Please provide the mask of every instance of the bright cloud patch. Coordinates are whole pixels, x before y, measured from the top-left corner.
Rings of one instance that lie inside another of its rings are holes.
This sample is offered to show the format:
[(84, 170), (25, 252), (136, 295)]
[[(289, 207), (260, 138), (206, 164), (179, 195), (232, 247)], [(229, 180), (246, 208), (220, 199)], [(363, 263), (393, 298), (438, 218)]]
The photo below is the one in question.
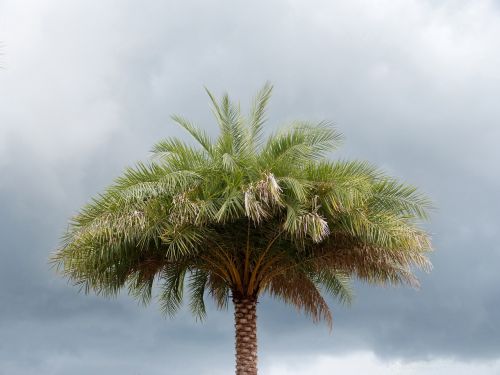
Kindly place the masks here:
[(444, 374), (465, 375), (488, 375), (500, 373), (500, 358), (494, 361), (476, 362), (466, 362), (444, 359), (434, 359), (426, 361), (409, 362), (397, 361), (384, 361), (377, 358), (373, 353), (367, 352), (361, 352), (353, 354), (347, 355), (341, 357), (327, 356), (312, 357), (308, 358), (280, 359), (275, 361), (271, 361), (267, 368), (263, 368), (263, 373), (271, 375), (297, 375), (310, 374), (321, 375), (342, 374), (347, 375), (351, 374), (390, 375), (440, 375)]

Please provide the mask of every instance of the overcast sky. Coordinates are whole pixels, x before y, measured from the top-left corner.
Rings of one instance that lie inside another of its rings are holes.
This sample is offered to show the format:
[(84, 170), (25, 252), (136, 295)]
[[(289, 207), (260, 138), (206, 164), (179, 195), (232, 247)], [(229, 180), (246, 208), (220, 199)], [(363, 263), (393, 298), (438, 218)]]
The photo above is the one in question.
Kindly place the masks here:
[(162, 317), (156, 305), (143, 308), (125, 294), (113, 300), (83, 295), (54, 274), (47, 262), (71, 216), (127, 166), (146, 158), (154, 140), (171, 135), (186, 137), (168, 118), (177, 112), (215, 133), (203, 85), (220, 94), (226, 90), (244, 106), (267, 79), (276, 87), (270, 106), (269, 130), (292, 119), (332, 120), (346, 137), (345, 146), (333, 157), (368, 160), (427, 193), (438, 207), (429, 224), (435, 246), (433, 273), (421, 275), (421, 290), (356, 285), (356, 300), (350, 309), (332, 303), (335, 330), (330, 334), (325, 324), (316, 325), (287, 306), (265, 299), (259, 305), (259, 364), (262, 374), (278, 375), (319, 374), (500, 374), (500, 238), (500, 173), (500, 6), (496, 1), (317, 1), (152, 1), (108, 0), (104, 1), (0, 0), (0, 305), (0, 375), (88, 375), (230, 374), (233, 370), (233, 313), (210, 310), (207, 321), (200, 325), (184, 310), (173, 321)]

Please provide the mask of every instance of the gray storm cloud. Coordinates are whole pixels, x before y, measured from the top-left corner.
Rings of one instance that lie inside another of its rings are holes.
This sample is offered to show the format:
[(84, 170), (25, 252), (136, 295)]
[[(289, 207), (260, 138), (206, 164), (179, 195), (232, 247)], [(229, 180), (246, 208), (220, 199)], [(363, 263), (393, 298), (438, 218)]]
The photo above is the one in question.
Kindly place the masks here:
[(499, 152), (500, 87), (499, 10), (494, 2), (440, 2), (298, 1), (247, 2), (221, 1), (207, 3), (151, 1), (70, 2), (5, 0), (0, 3), (1, 66), (0, 75), (0, 327), (0, 374), (181, 374), (230, 372), (232, 368), (232, 318), (229, 312), (210, 311), (207, 324), (196, 323), (185, 311), (174, 320), (163, 319), (155, 305), (143, 309), (125, 295), (111, 301), (81, 294), (54, 275), (46, 259), (55, 248), (70, 216), (93, 195), (102, 190), (126, 166), (145, 158), (154, 140), (171, 135), (186, 136), (174, 127), (168, 116), (179, 112), (215, 134), (203, 85), (220, 94), (225, 89), (244, 105), (267, 79), (276, 86), (271, 103), (269, 129), (294, 118), (333, 120), (346, 137), (345, 146), (333, 157), (367, 159), (427, 192), (438, 207), (428, 227), (434, 238), (433, 272), (421, 276), (422, 290), (358, 286), (355, 304), (349, 308), (334, 305), (335, 327), (332, 334), (289, 308), (265, 299), (260, 305), (259, 324), (263, 364), (282, 354), (342, 354), (366, 349), (384, 360), (448, 358), (483, 361), (500, 358), (500, 329), (496, 319), (500, 309), (498, 236), (500, 199)]

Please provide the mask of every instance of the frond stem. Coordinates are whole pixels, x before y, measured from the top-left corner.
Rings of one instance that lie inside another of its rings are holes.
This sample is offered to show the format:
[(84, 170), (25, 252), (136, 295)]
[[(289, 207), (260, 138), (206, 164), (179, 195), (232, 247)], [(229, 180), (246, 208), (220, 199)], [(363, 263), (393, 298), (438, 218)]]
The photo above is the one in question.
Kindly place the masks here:
[(265, 257), (275, 242), (283, 232), (285, 230), (281, 229), (280, 229), (275, 237), (271, 239), (267, 246), (261, 255), (258, 259), (252, 271), (252, 272), (248, 286), (247, 292), (250, 294), (254, 293), (256, 278), (257, 278), (260, 266)]

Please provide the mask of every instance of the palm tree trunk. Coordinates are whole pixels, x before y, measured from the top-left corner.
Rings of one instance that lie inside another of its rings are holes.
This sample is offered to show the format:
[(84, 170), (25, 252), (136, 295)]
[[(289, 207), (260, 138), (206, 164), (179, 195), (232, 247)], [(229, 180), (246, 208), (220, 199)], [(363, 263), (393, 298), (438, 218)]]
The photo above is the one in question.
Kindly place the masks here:
[(243, 296), (233, 293), (233, 302), (235, 309), (235, 334), (236, 364), (236, 375), (257, 375), (257, 329), (256, 325), (257, 319), (256, 312), (257, 298), (253, 296)]

